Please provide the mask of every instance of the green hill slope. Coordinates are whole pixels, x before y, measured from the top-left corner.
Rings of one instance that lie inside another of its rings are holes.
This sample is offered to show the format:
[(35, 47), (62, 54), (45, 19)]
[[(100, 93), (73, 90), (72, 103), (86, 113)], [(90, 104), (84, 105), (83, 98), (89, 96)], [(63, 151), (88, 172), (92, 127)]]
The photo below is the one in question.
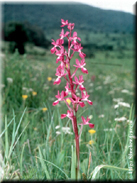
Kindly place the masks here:
[(87, 5), (79, 3), (55, 3), (57, 4), (49, 3), (40, 3), (36, 4), (32, 3), (3, 3), (2, 6), (2, 13), (3, 15), (2, 22), (5, 23), (9, 21), (26, 21), (32, 24), (34, 24), (40, 27), (44, 30), (48, 29), (59, 28), (58, 26), (60, 23), (61, 18), (69, 20), (69, 22), (74, 22), (79, 29), (85, 29), (93, 31), (112, 32), (134, 32), (134, 22), (135, 16), (129, 13), (122, 12), (118, 11), (105, 10), (97, 8)]

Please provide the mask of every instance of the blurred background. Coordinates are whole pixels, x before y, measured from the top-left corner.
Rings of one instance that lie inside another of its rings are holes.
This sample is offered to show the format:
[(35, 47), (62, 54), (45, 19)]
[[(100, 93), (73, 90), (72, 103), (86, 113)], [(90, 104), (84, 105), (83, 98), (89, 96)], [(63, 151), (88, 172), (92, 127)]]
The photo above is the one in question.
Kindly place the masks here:
[[(82, 37), (83, 46), (86, 50), (88, 56), (91, 54), (89, 50), (91, 48), (93, 53), (93, 49), (98, 50), (112, 50), (117, 48), (121, 49), (121, 47), (126, 45), (124, 38), (125, 34), (131, 35), (135, 32), (134, 23), (134, 15), (130, 13), (122, 11), (114, 10), (110, 10), (102, 9), (86, 4), (74, 2), (58, 2), (54, 3), (49, 1), (50, 2), (40, 3), (3, 3), (2, 6), (2, 26), (3, 24), (2, 33), (2, 39), (6, 43), (2, 45), (5, 45), (9, 41), (9, 51), (14, 52), (17, 46), (20, 55), (30, 51), (27, 48), (25, 49), (26, 44), (33, 45), (42, 48), (48, 48), (50, 45), (52, 39), (57, 39), (58, 33), (60, 29), (61, 18), (70, 22), (75, 22), (75, 31), (78, 31), (80, 37)], [(123, 40), (116, 40), (118, 33)], [(100, 35), (105, 37), (105, 40), (102, 36), (102, 40), (98, 40)], [(113, 37), (109, 35), (113, 33)], [(4, 48), (1, 49), (4, 50)]]

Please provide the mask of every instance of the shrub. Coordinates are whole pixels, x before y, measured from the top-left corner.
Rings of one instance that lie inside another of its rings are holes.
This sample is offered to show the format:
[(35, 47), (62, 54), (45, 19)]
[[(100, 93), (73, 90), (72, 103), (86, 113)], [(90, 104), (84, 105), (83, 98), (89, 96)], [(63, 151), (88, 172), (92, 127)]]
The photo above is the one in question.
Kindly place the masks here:
[(17, 48), (20, 54), (24, 54), (25, 52), (25, 45), (27, 42), (32, 43), (37, 46), (38, 46), (42, 47), (47, 48), (49, 44), (49, 42), (45, 37), (43, 30), (36, 26), (30, 24), (26, 22), (25, 23), (17, 22), (7, 22), (3, 27), (3, 34), (2, 36), (5, 41), (10, 41), (10, 45), (9, 46), (10, 52), (14, 53)]
[(28, 38), (25, 28), (21, 23), (15, 22), (10, 22), (6, 24), (5, 24), (3, 28), (3, 39), (6, 41), (8, 41), (12, 42), (10, 44), (10, 50), (11, 52), (15, 52), (15, 51), (17, 48), (20, 54), (24, 54), (25, 52), (25, 47), (24, 49), (25, 44), (28, 40)]

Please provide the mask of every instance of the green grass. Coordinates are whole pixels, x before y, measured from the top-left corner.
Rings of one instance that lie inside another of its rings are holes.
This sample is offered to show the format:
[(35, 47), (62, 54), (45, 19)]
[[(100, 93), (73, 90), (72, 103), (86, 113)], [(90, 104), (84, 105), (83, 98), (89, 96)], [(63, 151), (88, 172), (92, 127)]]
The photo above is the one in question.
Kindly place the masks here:
[[(56, 100), (55, 96), (58, 90), (60, 91), (64, 89), (65, 83), (63, 79), (59, 86), (52, 85), (55, 78), (55, 73), (57, 65), (55, 63), (56, 57), (50, 54), (50, 50), (45, 50), (45, 54), (38, 54), (38, 49), (36, 55), (36, 47), (33, 53), (33, 49), (25, 55), (21, 56), (16, 53), (12, 55), (6, 52), (3, 61), (3, 83), (5, 86), (2, 90), (2, 103), (3, 121), (2, 125), (3, 133), (1, 133), (2, 139), (2, 153), (4, 160), (3, 168), (5, 173), (3, 179), (38, 180), (66, 180), (73, 178), (73, 172), (72, 159), (74, 159), (72, 148), (74, 145), (74, 134), (65, 134), (60, 128), (68, 126), (73, 132), (71, 122), (66, 118), (60, 120), (60, 115), (66, 112), (67, 108), (63, 102), (53, 108), (52, 103)], [(129, 180), (128, 168), (130, 164), (128, 143), (129, 145), (129, 124), (127, 120), (135, 121), (134, 112), (134, 108), (121, 106), (115, 109), (114, 105), (118, 104), (113, 99), (122, 98), (124, 102), (134, 106), (134, 68), (133, 45), (131, 35), (123, 36), (116, 34), (111, 34), (108, 41), (115, 37), (116, 41), (112, 41), (116, 48), (111, 51), (106, 50), (102, 51), (98, 50), (94, 50), (94, 58), (86, 58), (87, 67), (90, 74), (84, 76), (85, 82), (84, 84), (93, 103), (92, 107), (87, 104), (83, 111), (80, 107), (77, 115), (79, 124), (81, 121), (81, 116), (87, 117), (87, 115), (93, 115), (91, 121), (95, 126), (96, 133), (91, 136), (88, 131), (88, 126), (84, 126), (80, 143), (80, 173), (81, 179), (93, 180)], [(99, 35), (91, 33), (90, 38), (94, 37), (94, 41), (101, 40), (106, 43), (105, 38), (105, 34)], [(122, 43), (123, 40), (127, 40), (124, 48), (120, 51), (117, 45)], [(115, 121), (115, 118), (124, 117), (128, 118), (124, 121)], [(22, 100), (22, 95), (29, 95), (26, 100)], [(93, 145), (87, 144), (91, 139), (95, 141)], [(13, 82), (9, 83), (6, 78), (12, 78)], [(76, 56), (74, 56), (71, 65), (74, 65)], [(34, 97), (32, 94), (32, 90), (38, 93)], [(90, 78), (95, 74), (95, 79), (93, 82)], [(83, 36), (83, 45), (87, 36)], [(122, 93), (124, 89), (128, 90), (128, 93)], [(55, 131), (62, 131), (58, 136)], [(47, 111), (43, 112), (42, 108), (47, 108)], [(135, 169), (134, 171), (133, 178), (135, 177)], [(81, 74), (80, 69), (77, 74)], [(49, 76), (52, 80), (48, 81)], [(104, 117), (100, 117), (103, 113)], [(55, 128), (59, 125), (59, 129)]]

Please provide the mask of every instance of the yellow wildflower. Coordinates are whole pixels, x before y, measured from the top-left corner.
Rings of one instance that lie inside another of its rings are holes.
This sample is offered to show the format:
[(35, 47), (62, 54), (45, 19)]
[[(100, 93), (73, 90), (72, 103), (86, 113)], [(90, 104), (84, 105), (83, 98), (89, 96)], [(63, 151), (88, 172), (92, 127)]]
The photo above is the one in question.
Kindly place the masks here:
[(28, 97), (28, 95), (22, 95), (23, 100), (26, 100)]
[(70, 99), (66, 99), (66, 101), (70, 106), (71, 100)]
[(94, 134), (96, 131), (92, 129), (91, 129), (87, 131), (91, 134)]
[(37, 95), (37, 92), (33, 91), (32, 90), (32, 94), (33, 96)]
[(53, 79), (51, 77), (47, 77), (47, 80), (50, 81)]
[(43, 112), (47, 111), (48, 110), (45, 106), (45, 108), (42, 108)]
[(34, 127), (34, 130), (37, 131), (37, 129), (38, 128)]
[(92, 140), (91, 140), (87, 143), (91, 145), (95, 142)]

